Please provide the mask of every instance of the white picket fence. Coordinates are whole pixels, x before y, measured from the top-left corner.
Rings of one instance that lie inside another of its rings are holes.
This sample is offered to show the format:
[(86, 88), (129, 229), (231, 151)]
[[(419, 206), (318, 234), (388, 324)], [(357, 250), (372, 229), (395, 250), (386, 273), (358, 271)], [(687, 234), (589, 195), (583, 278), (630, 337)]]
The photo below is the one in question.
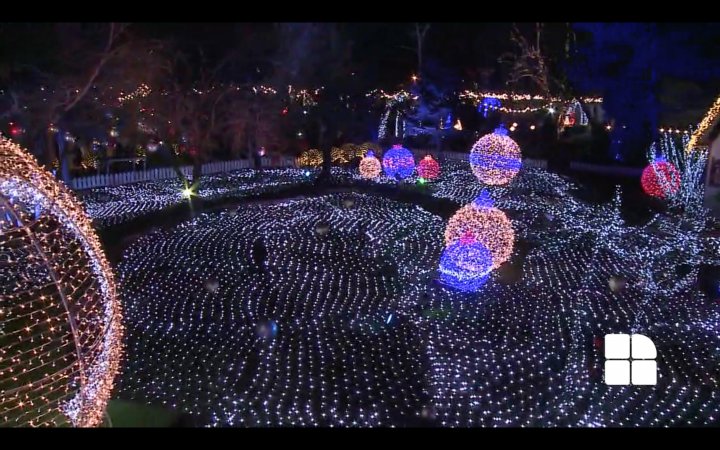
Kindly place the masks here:
[[(96, 175), (76, 178), (72, 179), (70, 185), (72, 189), (78, 190), (108, 186), (115, 186), (140, 182), (168, 179), (178, 177), (177, 172), (172, 168), (167, 167), (147, 170)], [(200, 170), (203, 175), (208, 175), (227, 172), (253, 167), (253, 162), (249, 160), (234, 160), (205, 163)], [(268, 168), (295, 167), (295, 159), (291, 157), (262, 157), (261, 162), (262, 166)], [(179, 168), (186, 179), (192, 179), (193, 166), (183, 166)]]
[[(70, 184), (72, 189), (79, 190), (107, 186), (114, 186), (146, 181), (152, 181), (178, 177), (176, 170), (172, 168), (164, 167), (166, 168), (157, 168), (144, 171), (120, 172), (121, 173), (104, 174), (82, 177), (73, 178)], [(179, 168), (185, 177), (192, 178), (192, 166), (183, 166)]]

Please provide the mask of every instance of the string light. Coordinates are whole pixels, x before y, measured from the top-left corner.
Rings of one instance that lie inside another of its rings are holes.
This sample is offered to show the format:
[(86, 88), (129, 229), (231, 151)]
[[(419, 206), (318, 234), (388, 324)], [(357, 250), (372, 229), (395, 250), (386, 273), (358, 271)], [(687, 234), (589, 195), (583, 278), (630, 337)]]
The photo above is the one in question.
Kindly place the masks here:
[(112, 272), (88, 217), (70, 191), (39, 166), (29, 154), (13, 143), (0, 137), (0, 156), (3, 160), (0, 175), (0, 247), (4, 260), (0, 275), (0, 312), (0, 426), (50, 426), (71, 425), (80, 427), (95, 426), (101, 422), (119, 365), (122, 339), (121, 310), (116, 295)]
[[(484, 98), (495, 98), (501, 100), (524, 101), (546, 101), (554, 103), (557, 103), (565, 101), (560, 97), (549, 97), (538, 95), (512, 93), (490, 92), (477, 92), (468, 90), (464, 90), (458, 97), (462, 99), (470, 99), (474, 101), (478, 101)], [(584, 103), (602, 103), (603, 99), (600, 97), (581, 97), (580, 100)]]
[(122, 105), (130, 101), (131, 101), (146, 97), (151, 93), (150, 87), (143, 83), (134, 91), (130, 93), (124, 94), (120, 93), (117, 99), (119, 104)]
[(692, 134), (687, 146), (685, 147), (688, 152), (695, 150), (695, 149), (702, 150), (706, 148), (706, 146), (701, 145), (701, 139), (705, 136), (716, 121), (717, 118), (720, 113), (720, 97), (718, 97), (698, 125), (697, 129)]

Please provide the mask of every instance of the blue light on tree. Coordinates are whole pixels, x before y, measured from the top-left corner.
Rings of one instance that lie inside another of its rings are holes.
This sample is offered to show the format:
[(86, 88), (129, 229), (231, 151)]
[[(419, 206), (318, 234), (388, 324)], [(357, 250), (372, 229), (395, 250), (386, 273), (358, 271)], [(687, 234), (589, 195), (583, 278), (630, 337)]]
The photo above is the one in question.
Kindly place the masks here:
[(413, 154), (408, 149), (404, 148), (400, 145), (395, 145), (385, 153), (382, 162), (384, 173), (389, 177), (403, 179), (412, 175), (415, 168), (415, 163)]
[(478, 112), (482, 113), (484, 117), (488, 116), (489, 112), (499, 110), (501, 106), (500, 100), (494, 97), (484, 97), (482, 102), (478, 104)]
[(465, 292), (475, 292), (485, 284), (493, 267), (493, 259), (492, 254), (485, 245), (475, 240), (472, 235), (466, 235), (446, 248), (441, 256), (439, 268), (441, 282), (455, 289)]

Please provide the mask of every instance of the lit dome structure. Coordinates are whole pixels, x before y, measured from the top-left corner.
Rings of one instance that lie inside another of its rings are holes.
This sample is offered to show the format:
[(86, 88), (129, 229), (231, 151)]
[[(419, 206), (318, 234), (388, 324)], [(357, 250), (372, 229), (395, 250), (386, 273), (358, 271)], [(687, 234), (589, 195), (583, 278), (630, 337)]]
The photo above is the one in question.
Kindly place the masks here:
[(119, 368), (122, 351), (122, 316), (111, 269), (88, 217), (71, 192), (37, 164), (29, 154), (12, 142), (0, 137), (0, 306), (0, 426), (96, 426), (100, 424)]
[(494, 132), (481, 137), (473, 146), (469, 157), (471, 168), (474, 174), (482, 183), (490, 185), (502, 185), (511, 181), (517, 174), (521, 167), (521, 152), (517, 143), (507, 135), (507, 130), (498, 127)]
[(382, 163), (383, 169), (386, 175), (390, 178), (396, 178), (403, 179), (411, 176), (415, 168), (415, 163), (413, 153), (400, 145), (394, 145), (392, 148), (385, 152)]

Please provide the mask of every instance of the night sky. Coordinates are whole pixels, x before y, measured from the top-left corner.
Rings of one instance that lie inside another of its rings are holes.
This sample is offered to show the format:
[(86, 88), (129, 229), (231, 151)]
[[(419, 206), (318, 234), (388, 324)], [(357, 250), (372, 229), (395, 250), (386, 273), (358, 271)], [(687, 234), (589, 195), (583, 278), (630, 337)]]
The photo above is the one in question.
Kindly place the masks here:
[[(355, 64), (364, 75), (372, 78), (376, 85), (385, 89), (392, 89), (405, 82), (416, 71), (417, 59), (415, 51), (415, 29), (413, 23), (345, 23), (339, 25), (344, 37), (352, 42), (352, 57)], [(425, 43), (424, 57), (429, 63), (433, 62), (462, 78), (468, 78), (475, 74), (478, 68), (499, 68), (498, 59), (500, 55), (514, 48), (509, 39), (512, 23), (433, 23), (429, 29)], [(183, 48), (194, 49), (201, 47), (209, 60), (220, 57), (236, 46), (242, 46), (243, 38), (252, 33), (265, 33), (272, 36), (273, 23), (140, 23), (132, 25), (136, 32), (150, 38), (170, 39)], [(563, 34), (567, 24), (552, 26), (555, 35)], [(520, 24), (521, 28), (528, 28), (528, 24)]]

